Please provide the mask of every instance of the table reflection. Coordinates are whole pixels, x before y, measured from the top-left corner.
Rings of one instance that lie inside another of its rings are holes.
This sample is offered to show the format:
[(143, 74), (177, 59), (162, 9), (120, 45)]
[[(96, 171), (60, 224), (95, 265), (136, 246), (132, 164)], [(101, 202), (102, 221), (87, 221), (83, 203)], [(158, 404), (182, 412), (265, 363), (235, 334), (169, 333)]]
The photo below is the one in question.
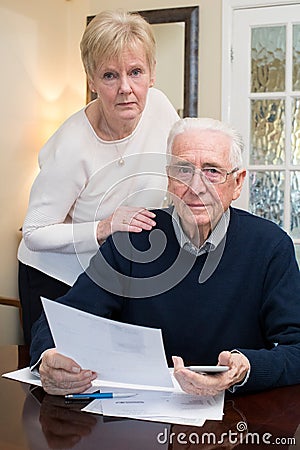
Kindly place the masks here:
[[(47, 395), (40, 387), (32, 387), (25, 400), (23, 413), (24, 427), (28, 432), (28, 438), (31, 450), (39, 450), (47, 445), (52, 449), (78, 449), (82, 448), (97, 449), (101, 441), (101, 448), (108, 449), (124, 448), (125, 441), (127, 449), (134, 450), (153, 450), (157, 449), (182, 450), (193, 448), (210, 449), (232, 449), (242, 442), (243, 437), (247, 430), (247, 420), (244, 414), (235, 404), (234, 400), (226, 399), (224, 406), (224, 417), (222, 421), (207, 421), (203, 427), (196, 427), (165, 424), (156, 422), (136, 421), (124, 418), (113, 418), (81, 412), (81, 410), (88, 402), (66, 402), (63, 397)], [(239, 438), (233, 442), (233, 435)]]
[(160, 444), (157, 440), (157, 435), (163, 431), (165, 425), (157, 422), (138, 421), (122, 418), (105, 417), (80, 411), (88, 402), (65, 402), (63, 397), (47, 395), (40, 387), (30, 388), (24, 403), (23, 416), (24, 429), (26, 430), (30, 450), (53, 449), (78, 449), (98, 450), (101, 442), (101, 448), (105, 450), (123, 448), (134, 450), (167, 450), (169, 446)]

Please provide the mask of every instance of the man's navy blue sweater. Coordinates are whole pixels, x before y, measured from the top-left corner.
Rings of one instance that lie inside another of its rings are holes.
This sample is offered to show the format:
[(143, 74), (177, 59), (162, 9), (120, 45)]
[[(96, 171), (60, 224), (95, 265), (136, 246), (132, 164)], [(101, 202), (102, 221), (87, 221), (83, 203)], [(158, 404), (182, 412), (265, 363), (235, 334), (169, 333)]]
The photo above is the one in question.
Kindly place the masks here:
[[(196, 257), (181, 249), (174, 232), (169, 210), (155, 210), (157, 227), (150, 232), (132, 233), (117, 233), (110, 237), (92, 260), (89, 269), (79, 277), (73, 288), (58, 301), (94, 314), (133, 324), (161, 328), (167, 359), (170, 364), (172, 355), (181, 356), (186, 364), (203, 365), (216, 364), (220, 351), (238, 349), (248, 357), (251, 365), (250, 378), (241, 391), (253, 391), (300, 382), (300, 276), (294, 253), (293, 243), (286, 233), (273, 223), (238, 209), (231, 208), (230, 221), (225, 240), (212, 252)], [(54, 345), (44, 314), (34, 326), (31, 351), (33, 364), (37, 361), (42, 351)], [(201, 279), (200, 274), (206, 274), (206, 280)]]

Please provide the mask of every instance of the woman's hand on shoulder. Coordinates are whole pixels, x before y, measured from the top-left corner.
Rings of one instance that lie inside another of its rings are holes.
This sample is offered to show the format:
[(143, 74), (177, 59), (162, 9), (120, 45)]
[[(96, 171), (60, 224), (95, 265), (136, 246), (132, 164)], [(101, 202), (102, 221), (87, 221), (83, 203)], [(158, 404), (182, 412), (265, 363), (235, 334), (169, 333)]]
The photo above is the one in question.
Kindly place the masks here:
[(117, 231), (122, 231), (133, 232), (137, 233), (143, 231), (141, 230), (146, 230), (150, 231), (156, 224), (155, 220), (155, 214), (145, 208), (133, 207), (122, 206), (117, 208), (114, 213), (107, 218), (99, 222), (97, 228), (97, 239), (100, 245), (104, 242), (107, 237)]

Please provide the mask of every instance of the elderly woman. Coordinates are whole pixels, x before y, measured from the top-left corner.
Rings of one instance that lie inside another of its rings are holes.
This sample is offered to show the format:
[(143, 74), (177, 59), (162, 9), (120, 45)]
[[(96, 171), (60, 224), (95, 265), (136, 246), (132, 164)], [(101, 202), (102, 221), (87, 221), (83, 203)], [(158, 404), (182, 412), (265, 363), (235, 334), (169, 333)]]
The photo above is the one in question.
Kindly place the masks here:
[(23, 312), (23, 324), (25, 341), (29, 344), (31, 326), (41, 312), (40, 296), (54, 299), (66, 293), (81, 272), (86, 268), (90, 258), (110, 234), (116, 231), (138, 232), (151, 229), (155, 224), (155, 215), (146, 208), (161, 207), (165, 193), (166, 182), (164, 157), (169, 130), (178, 117), (172, 105), (163, 93), (152, 87), (155, 80), (155, 42), (150, 26), (140, 15), (123, 12), (102, 12), (95, 17), (86, 28), (81, 43), (81, 53), (90, 89), (97, 95), (96, 99), (66, 120), (44, 146), (39, 155), (40, 171), (32, 187), (28, 210), (23, 227), (23, 239), (18, 250), (19, 268), (19, 289)]

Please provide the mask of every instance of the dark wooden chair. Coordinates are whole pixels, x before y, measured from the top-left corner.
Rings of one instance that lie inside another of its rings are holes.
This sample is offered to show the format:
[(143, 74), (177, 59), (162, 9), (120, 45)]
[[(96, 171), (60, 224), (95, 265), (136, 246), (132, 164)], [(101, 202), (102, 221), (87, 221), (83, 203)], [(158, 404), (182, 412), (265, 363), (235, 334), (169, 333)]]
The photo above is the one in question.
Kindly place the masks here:
[(0, 305), (10, 306), (17, 307), (19, 311), (19, 315), (21, 324), (22, 326), (22, 310), (20, 301), (18, 299), (6, 297), (0, 296)]

